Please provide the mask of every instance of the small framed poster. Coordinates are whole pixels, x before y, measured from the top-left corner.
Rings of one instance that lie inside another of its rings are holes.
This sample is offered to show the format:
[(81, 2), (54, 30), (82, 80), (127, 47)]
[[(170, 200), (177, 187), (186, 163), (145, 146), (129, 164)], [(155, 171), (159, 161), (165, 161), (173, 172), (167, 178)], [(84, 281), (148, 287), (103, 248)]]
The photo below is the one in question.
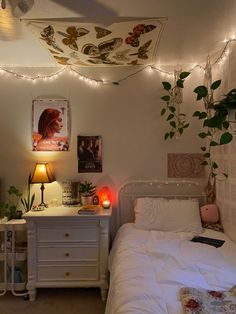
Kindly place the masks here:
[(102, 140), (101, 136), (78, 136), (77, 139), (77, 144), (78, 166), (78, 172), (86, 173), (87, 172), (102, 172)]
[(33, 151), (69, 151), (69, 135), (70, 131), (69, 114), (69, 105), (67, 100), (63, 99), (39, 99), (37, 100), (33, 100), (32, 111), (32, 147)]

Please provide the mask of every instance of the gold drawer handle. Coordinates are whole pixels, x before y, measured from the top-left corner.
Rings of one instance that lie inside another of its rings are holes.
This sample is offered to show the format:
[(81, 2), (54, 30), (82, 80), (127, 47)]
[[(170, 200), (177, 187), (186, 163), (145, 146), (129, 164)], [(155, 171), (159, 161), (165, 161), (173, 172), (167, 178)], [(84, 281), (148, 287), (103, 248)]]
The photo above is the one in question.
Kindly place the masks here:
[(65, 237), (69, 237), (69, 233), (65, 233)]
[(69, 253), (65, 253), (65, 256), (68, 257), (69, 255)]
[(70, 276), (70, 272), (66, 272), (65, 274), (66, 276)]

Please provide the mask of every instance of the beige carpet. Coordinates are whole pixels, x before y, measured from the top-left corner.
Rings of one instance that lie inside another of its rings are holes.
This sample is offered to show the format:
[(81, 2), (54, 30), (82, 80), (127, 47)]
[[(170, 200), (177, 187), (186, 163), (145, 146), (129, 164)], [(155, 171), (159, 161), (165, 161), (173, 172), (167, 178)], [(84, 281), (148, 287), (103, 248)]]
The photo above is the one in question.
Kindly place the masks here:
[(9, 292), (5, 295), (0, 298), (0, 314), (104, 314), (105, 310), (105, 302), (101, 302), (100, 290), (92, 288), (86, 289), (70, 289), (72, 288), (64, 289), (52, 289), (37, 289), (37, 298), (35, 302), (31, 302), (23, 298), (25, 297), (15, 297)]

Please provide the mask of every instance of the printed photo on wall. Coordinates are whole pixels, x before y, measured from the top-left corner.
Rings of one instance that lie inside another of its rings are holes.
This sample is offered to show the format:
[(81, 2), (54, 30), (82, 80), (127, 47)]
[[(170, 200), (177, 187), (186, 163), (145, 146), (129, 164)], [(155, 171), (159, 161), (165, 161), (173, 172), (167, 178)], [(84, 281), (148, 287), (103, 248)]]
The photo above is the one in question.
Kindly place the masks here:
[(101, 136), (78, 136), (77, 139), (77, 144), (78, 166), (78, 172), (86, 173), (87, 172), (102, 172), (102, 140)]
[(69, 135), (70, 131), (69, 118), (69, 105), (67, 100), (63, 99), (39, 99), (37, 100), (33, 100), (32, 113), (32, 146), (33, 151), (69, 151)]

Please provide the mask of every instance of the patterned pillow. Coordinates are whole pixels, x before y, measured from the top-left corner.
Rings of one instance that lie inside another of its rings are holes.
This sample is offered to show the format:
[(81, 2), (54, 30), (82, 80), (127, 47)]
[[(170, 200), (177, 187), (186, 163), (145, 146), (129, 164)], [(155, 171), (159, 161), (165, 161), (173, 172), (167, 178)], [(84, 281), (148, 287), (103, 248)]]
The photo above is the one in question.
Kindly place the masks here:
[(180, 298), (183, 308), (185, 314), (204, 314), (202, 313), (217, 314), (223, 313), (232, 314), (236, 314), (236, 286), (234, 286), (228, 291), (216, 291), (203, 289), (191, 288), (188, 287), (180, 289)]
[(220, 222), (218, 223), (212, 224), (204, 222), (202, 222), (202, 223), (203, 228), (210, 229), (216, 231), (224, 232), (222, 224)]

